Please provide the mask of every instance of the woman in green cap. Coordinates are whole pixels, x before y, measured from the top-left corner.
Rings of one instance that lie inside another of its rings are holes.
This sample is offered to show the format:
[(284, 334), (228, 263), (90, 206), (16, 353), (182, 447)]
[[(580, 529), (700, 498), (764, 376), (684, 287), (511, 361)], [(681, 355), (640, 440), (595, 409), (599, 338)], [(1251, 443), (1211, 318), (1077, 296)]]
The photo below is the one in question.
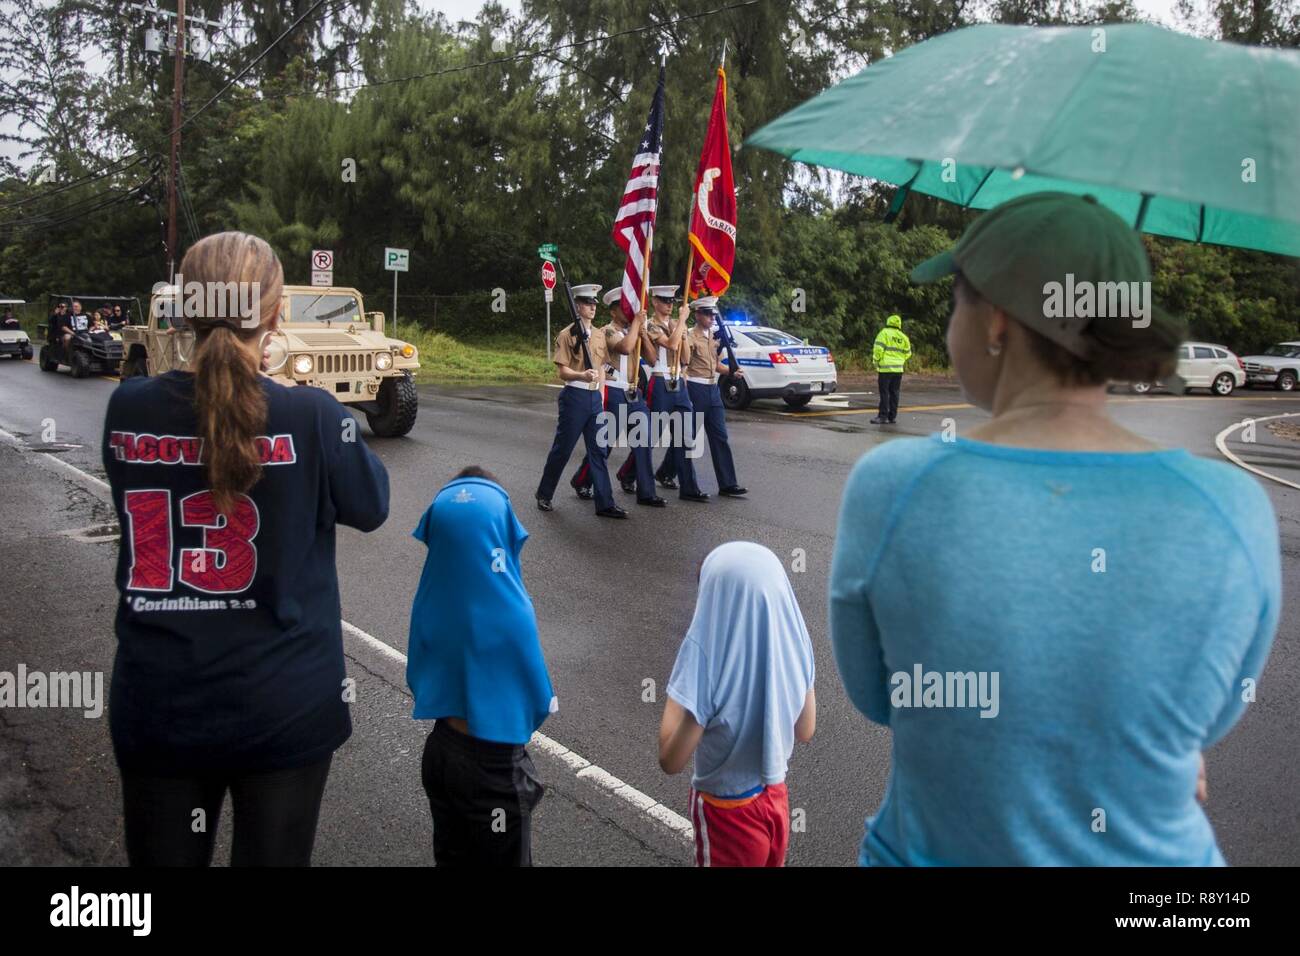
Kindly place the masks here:
[(1113, 421), (1106, 405), (1108, 380), (1157, 380), (1172, 373), (1183, 328), (1150, 304), (1150, 267), (1139, 235), (1090, 197), (1044, 192), (1019, 198), (980, 216), (954, 248), (914, 269), (914, 282), (955, 277), (947, 346), (964, 391), (991, 418), (956, 438), (902, 439), (877, 447), (858, 462), (845, 489), (832, 567), (830, 640), (851, 702), (869, 719), (892, 728), (892, 774), (884, 802), (867, 824), (859, 861), (865, 864), (1053, 865), (1224, 865), (1213, 831), (1197, 799), (1202, 753), (1226, 735), (1247, 707), (1277, 627), (1281, 597), (1278, 527), (1269, 499), (1252, 477), (1228, 465), (1159, 446)]

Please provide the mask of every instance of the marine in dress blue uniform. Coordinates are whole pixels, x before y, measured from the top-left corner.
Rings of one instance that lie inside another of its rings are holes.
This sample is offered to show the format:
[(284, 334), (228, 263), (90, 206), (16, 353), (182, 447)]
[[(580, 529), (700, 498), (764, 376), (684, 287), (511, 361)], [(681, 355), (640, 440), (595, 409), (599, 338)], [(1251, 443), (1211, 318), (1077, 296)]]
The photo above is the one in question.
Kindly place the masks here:
[(722, 374), (743, 374), (739, 368), (734, 373), (721, 357), (716, 324), (718, 312), (716, 296), (697, 298), (689, 307), (694, 311), (696, 325), (688, 334), (690, 356), (686, 371), (687, 387), (694, 410), (702, 415), (720, 496), (742, 497), (748, 491), (738, 483), (726, 426), (725, 411), (718, 382)]
[(590, 466), (597, 516), (626, 519), (628, 512), (614, 504), (606, 463), (607, 451), (598, 440), (599, 416), (603, 409), (601, 388), (604, 382), (604, 366), (608, 358), (603, 335), (593, 334), (591, 323), (596, 311), (596, 297), (601, 287), (595, 284), (583, 284), (572, 288), (579, 319), (589, 336), (585, 354), (573, 325), (567, 326), (557, 336), (554, 354), (558, 374), (564, 385), (558, 397), (558, 421), (555, 435), (536, 494), (537, 506), (541, 511), (553, 511), (552, 499), (563, 470), (579, 437), (583, 437)]

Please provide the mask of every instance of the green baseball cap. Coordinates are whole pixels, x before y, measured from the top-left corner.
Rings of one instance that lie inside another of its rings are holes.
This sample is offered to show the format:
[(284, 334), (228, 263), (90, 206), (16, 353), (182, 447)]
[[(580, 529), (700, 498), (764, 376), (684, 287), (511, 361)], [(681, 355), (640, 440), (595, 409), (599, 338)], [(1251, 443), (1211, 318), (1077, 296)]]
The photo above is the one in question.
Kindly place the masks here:
[(1131, 321), (1136, 328), (1154, 322), (1176, 322), (1152, 303), (1150, 263), (1138, 232), (1092, 196), (1043, 191), (1015, 198), (979, 216), (952, 248), (917, 265), (909, 275), (914, 283), (929, 283), (960, 271), (980, 295), (1019, 321), (1078, 356), (1087, 357), (1090, 349), (1083, 333), (1094, 321)]

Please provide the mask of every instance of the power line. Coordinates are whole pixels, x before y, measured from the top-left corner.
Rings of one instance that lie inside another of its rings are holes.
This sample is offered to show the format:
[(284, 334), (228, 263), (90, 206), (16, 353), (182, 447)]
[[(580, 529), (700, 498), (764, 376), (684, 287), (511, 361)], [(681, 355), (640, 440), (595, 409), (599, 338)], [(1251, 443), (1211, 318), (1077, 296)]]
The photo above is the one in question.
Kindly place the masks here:
[(83, 219), (93, 213), (127, 202), (144, 194), (153, 181), (152, 179), (90, 207), (79, 210), (74, 214), (61, 219), (50, 221), (44, 216), (33, 217), (26, 220), (19, 220), (0, 223), (0, 230), (11, 229), (27, 224), (40, 223), (44, 228), (51, 229)]
[[(443, 69), (320, 90), (295, 91), (264, 95), (263, 101), (291, 96), (319, 96), (464, 72), (490, 66), (519, 62), (544, 56), (550, 56), (558, 52), (666, 28), (757, 4), (761, 0), (742, 0), (695, 14), (689, 14), (641, 27), (487, 60)], [(315, 4), (301, 15), (252, 60), (236, 74), (213, 96), (161, 139), (170, 138), (172, 133), (186, 128), (269, 54), (308, 17), (327, 1), (318, 0)], [(147, 157), (147, 149), (141, 149), (111, 162), (99, 173), (86, 176), (41, 194), (0, 205), (0, 209), (10, 208), (41, 200), (75, 187), (99, 180), (134, 167)], [(7, 226), (44, 219), (38, 216), (1, 224)], [(129, 159), (134, 161), (118, 169), (112, 168)]]
[[(180, 123), (175, 129), (171, 129), (159, 139), (159, 143), (170, 138), (175, 132), (183, 130), (221, 97), (240, 79), (274, 50), (299, 24), (323, 5), (327, 0), (318, 0), (315, 4), (301, 15), (252, 60), (226, 83), (217, 93)], [(38, 196), (27, 197), (1, 205), (0, 209), (9, 208), (40, 200), (77, 186), (94, 182), (130, 168), (144, 160), (148, 153), (148, 149), (140, 149), (110, 162), (95, 174), (88, 174), (77, 180), (47, 191)], [(130, 164), (119, 169), (113, 168), (128, 160), (133, 160)]]
[(118, 169), (113, 169), (95, 174), (89, 174), (44, 192), (38, 196), (32, 196), (0, 204), (0, 209), (6, 209), (42, 200), (49, 197), (108, 176), (123, 172), (143, 162), (146, 157), (144, 151), (137, 151), (110, 163), (109, 168), (135, 155), (134, 161)]
[(87, 211), (81, 207), (90, 207), (103, 197), (114, 194), (123, 195), (156, 180), (156, 171), (142, 182), (138, 182), (125, 188), (111, 187), (74, 201), (60, 209), (37, 213), (16, 219), (0, 222), (0, 226), (22, 226), (48, 222), (53, 216), (80, 215)]
[(200, 107), (183, 120), (179, 127), (168, 134), (184, 129), (219, 99), (239, 80), (267, 56), (308, 17), (323, 5), (327, 0), (316, 0), (315, 4), (296, 19), (274, 40), (260, 53), (226, 83), (222, 88)]

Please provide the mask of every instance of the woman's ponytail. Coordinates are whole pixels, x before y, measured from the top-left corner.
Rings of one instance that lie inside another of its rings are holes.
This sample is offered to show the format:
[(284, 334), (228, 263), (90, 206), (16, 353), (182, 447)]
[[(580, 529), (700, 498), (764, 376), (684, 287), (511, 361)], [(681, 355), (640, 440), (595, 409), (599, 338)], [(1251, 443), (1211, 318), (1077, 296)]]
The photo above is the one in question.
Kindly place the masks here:
[(194, 398), (208, 479), (215, 507), (224, 515), (232, 512), (236, 495), (247, 492), (260, 479), (261, 467), (256, 439), (264, 433), (267, 409), (256, 359), (239, 342), (237, 335), (226, 326), (218, 324), (197, 345), (193, 360)]
[[(217, 511), (230, 515), (239, 495), (248, 492), (262, 476), (258, 440), (266, 429), (267, 405), (260, 374), (259, 344), (278, 316), (283, 285), (283, 268), (270, 246), (258, 237), (236, 232), (227, 232), (204, 238), (187, 252), (180, 269), (186, 288), (195, 282), (204, 291), (205, 310), (217, 313), (187, 316), (196, 338), (191, 365), (194, 376), (194, 401), (208, 482)], [(219, 296), (206, 294), (214, 288), (221, 294), (236, 290), (235, 302), (256, 302), (256, 314), (243, 315), (234, 310), (212, 309)]]

